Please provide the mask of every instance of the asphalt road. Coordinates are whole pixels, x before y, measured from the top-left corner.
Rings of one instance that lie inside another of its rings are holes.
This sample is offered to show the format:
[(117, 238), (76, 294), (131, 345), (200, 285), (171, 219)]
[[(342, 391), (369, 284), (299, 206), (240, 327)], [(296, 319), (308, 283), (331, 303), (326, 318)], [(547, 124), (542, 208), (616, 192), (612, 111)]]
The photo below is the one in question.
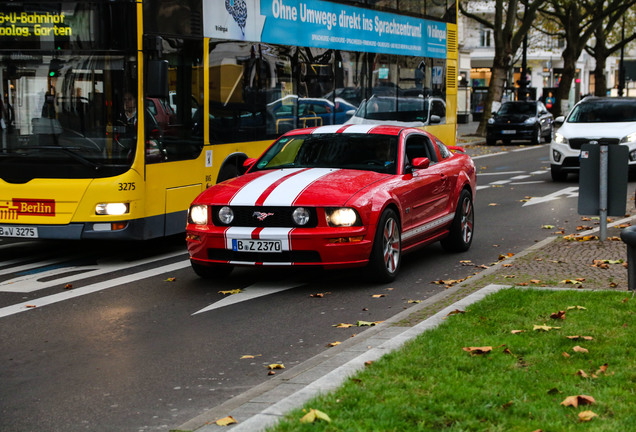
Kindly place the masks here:
[[(366, 280), (364, 268), (339, 271), (238, 269), (225, 281), (212, 283), (198, 279), (189, 267), (183, 239), (179, 237), (139, 244), (134, 243), (0, 242), (0, 414), (0, 431), (166, 431), (269, 379), (267, 364), (284, 364), (288, 369), (329, 348), (328, 344), (354, 337), (366, 327), (336, 328), (334, 324), (362, 321), (381, 321), (411, 306), (408, 300), (423, 300), (446, 288), (434, 282), (460, 280), (497, 261), (502, 254), (517, 253), (561, 229), (573, 233), (581, 222), (577, 210), (577, 182), (552, 183), (549, 172), (547, 145), (532, 148), (511, 146), (503, 153), (476, 157), (479, 188), (476, 201), (476, 230), (472, 248), (464, 254), (446, 254), (437, 243), (405, 257), (399, 279), (391, 285), (377, 285)], [(219, 292), (242, 289), (241, 294), (227, 295)]]

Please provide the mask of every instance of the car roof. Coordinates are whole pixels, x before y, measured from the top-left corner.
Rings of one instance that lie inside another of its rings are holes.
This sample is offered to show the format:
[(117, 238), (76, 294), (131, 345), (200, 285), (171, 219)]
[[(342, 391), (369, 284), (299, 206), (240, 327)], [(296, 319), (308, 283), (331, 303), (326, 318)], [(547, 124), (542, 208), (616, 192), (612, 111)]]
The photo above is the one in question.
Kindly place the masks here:
[(601, 103), (605, 102), (628, 103), (636, 103), (636, 97), (604, 97), (592, 96), (588, 96), (580, 100), (579, 104), (596, 102), (597, 103), (601, 102)]
[(348, 125), (334, 125), (317, 127), (313, 128), (297, 129), (288, 132), (283, 136), (288, 136), (312, 134), (351, 134), (355, 133), (360, 134), (373, 134), (398, 136), (402, 131), (409, 132), (414, 132), (426, 134), (426, 132), (420, 129), (416, 128), (377, 124), (361, 124), (357, 125), (352, 124)]

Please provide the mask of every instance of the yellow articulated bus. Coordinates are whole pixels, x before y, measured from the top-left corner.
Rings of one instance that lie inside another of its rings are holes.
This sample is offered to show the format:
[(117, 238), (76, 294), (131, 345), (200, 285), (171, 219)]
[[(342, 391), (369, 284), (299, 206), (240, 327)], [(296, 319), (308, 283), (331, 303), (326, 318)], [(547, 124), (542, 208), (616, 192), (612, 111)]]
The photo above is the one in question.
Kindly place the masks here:
[(158, 0), (16, 1), (0, 3), (0, 204), (0, 237), (59, 239), (150, 239), (184, 232), (188, 205), (201, 191), (215, 183), (242, 174), (244, 161), (261, 153), (277, 137), (293, 128), (350, 123), (400, 122), (429, 129), (449, 146), (455, 142), (457, 77), (457, 9), (454, 0), (415, 0), (407, 2), (368, 0), (351, 1), (223, 0)]

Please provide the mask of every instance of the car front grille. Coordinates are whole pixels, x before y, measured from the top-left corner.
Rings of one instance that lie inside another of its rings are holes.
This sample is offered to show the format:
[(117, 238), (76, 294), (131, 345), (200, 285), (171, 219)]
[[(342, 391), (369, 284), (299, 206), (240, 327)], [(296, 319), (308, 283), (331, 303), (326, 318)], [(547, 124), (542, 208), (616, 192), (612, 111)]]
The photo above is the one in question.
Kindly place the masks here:
[(568, 141), (570, 148), (580, 150), (583, 144), (589, 143), (593, 141), (601, 145), (619, 145), (619, 139), (615, 138), (601, 138), (597, 139), (581, 138), (573, 138)]
[(285, 251), (278, 253), (246, 252), (239, 252), (231, 250), (219, 249), (208, 249), (208, 258), (212, 260), (223, 261), (253, 262), (276, 263), (283, 263), (287, 262), (298, 263), (317, 263), (321, 262), (319, 253), (315, 251)]
[[(299, 227), (293, 222), (292, 213), (298, 207), (273, 207), (251, 206), (230, 206), (234, 213), (234, 219), (229, 226), (240, 227), (284, 227), (288, 228)], [(312, 228), (317, 226), (318, 222), (316, 208), (306, 207), (310, 215), (310, 219), (308, 223), (302, 226), (304, 228)], [(221, 206), (212, 206), (212, 213), (213, 223), (217, 226), (228, 226), (219, 221), (218, 212)]]

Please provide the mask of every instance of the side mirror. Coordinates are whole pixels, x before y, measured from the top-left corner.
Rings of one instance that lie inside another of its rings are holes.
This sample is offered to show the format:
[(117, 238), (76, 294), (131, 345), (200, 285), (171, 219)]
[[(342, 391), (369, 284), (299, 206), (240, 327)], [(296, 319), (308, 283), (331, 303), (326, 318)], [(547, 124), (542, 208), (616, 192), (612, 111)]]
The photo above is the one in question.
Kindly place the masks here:
[(412, 165), (413, 170), (414, 169), (425, 169), (429, 167), (430, 165), (430, 159), (426, 157), (420, 157), (418, 158), (414, 158)]
[(168, 70), (169, 65), (167, 60), (149, 60), (147, 64), (147, 76), (146, 97), (153, 98), (169, 98)]
[(465, 149), (463, 147), (457, 146), (447, 146), (447, 147), (450, 151), (455, 152), (459, 151), (460, 152), (465, 153)]
[(248, 158), (243, 162), (243, 166), (246, 170), (252, 167), (257, 160), (256, 158)]
[(429, 124), (437, 124), (441, 123), (441, 117), (437, 115), (431, 115), (430, 117)]

